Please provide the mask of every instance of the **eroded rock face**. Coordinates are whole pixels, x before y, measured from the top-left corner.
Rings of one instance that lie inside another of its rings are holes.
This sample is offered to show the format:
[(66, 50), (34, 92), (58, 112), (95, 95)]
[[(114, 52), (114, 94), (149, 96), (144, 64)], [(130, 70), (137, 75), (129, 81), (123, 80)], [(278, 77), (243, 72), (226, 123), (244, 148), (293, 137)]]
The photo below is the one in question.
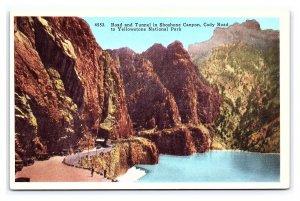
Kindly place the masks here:
[(280, 148), (279, 115), (280, 117), (279, 88), (279, 32), (272, 30), (261, 30), (258, 22), (251, 20), (240, 24), (236, 24), (224, 29), (217, 28), (210, 40), (190, 46), (189, 51), (192, 56), (193, 60), (198, 66), (201, 73), (212, 86), (218, 89), (224, 100), (222, 104), (219, 118), (216, 122), (215, 139), (213, 143), (213, 147), (220, 147), (219, 145), (230, 149), (234, 148), (239, 149), (261, 152), (279, 152)]
[(194, 153), (199, 153), (206, 152), (210, 147), (210, 137), (209, 132), (204, 126), (195, 127), (177, 127), (155, 131), (139, 131), (138, 136), (148, 139), (155, 143), (158, 149), (161, 154), (184, 155), (190, 155)]
[[(216, 91), (207, 85), (192, 62), (189, 55), (180, 42), (176, 41), (166, 48), (159, 44), (154, 45), (142, 54), (138, 54), (127, 48), (110, 51), (113, 56), (119, 61), (122, 78), (124, 82), (128, 107), (134, 126), (137, 131), (137, 135), (149, 139), (155, 143), (161, 153), (180, 155), (188, 155), (197, 152), (203, 152), (209, 149), (209, 132), (198, 132), (196, 127), (202, 125), (212, 125), (218, 114), (221, 101), (220, 97)], [(191, 128), (195, 125), (195, 129)], [(186, 128), (185, 124), (189, 125)]]
[(151, 62), (127, 48), (124, 48), (116, 50), (110, 52), (119, 60), (121, 68), (120, 69), (125, 86), (128, 109), (135, 128), (136, 130), (157, 128), (159, 129), (170, 128), (181, 124), (181, 121), (177, 105), (173, 96), (170, 92), (161, 82), (159, 78), (153, 69)]
[(219, 113), (219, 108), (221, 101), (221, 99), (218, 93), (204, 82), (196, 67), (192, 62), (188, 53), (180, 42), (176, 41), (165, 48), (158, 44), (153, 46), (143, 53), (143, 56), (148, 59), (153, 63), (153, 68), (159, 77), (164, 86), (172, 93), (177, 104), (179, 111), (182, 123), (196, 125), (201, 123), (206, 124), (213, 123)]
[(39, 153), (45, 153), (58, 152), (65, 148), (78, 146), (78, 142), (88, 138), (92, 144), (93, 140), (101, 130), (107, 131), (110, 139), (129, 138), (132, 134), (132, 124), (127, 111), (124, 88), (116, 63), (107, 52), (103, 51), (96, 42), (87, 23), (80, 18), (72, 17), (43, 18), (39, 17), (15, 17), (14, 42), (15, 85), (16, 137), (16, 156), (21, 158), (33, 156)]

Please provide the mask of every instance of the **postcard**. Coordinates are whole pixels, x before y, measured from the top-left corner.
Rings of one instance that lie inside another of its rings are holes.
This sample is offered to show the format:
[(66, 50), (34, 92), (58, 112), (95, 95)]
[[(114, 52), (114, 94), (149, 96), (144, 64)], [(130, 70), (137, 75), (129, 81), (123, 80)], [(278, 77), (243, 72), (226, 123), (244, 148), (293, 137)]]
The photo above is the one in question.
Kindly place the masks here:
[(284, 189), (289, 188), (290, 154), (289, 107), (290, 101), (289, 72), (289, 13), (285, 11), (205, 11), (193, 10), (180, 13), (174, 11), (160, 12), (151, 10), (134, 12), (98, 11), (48, 12), (16, 11), (11, 13), (10, 117), (10, 187), (15, 190), (54, 189)]

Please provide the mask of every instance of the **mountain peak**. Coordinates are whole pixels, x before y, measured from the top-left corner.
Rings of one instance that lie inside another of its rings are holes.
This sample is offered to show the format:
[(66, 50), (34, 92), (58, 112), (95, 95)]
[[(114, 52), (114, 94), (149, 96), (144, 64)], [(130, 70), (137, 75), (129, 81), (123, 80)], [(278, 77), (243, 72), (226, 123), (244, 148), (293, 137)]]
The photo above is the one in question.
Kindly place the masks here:
[(260, 30), (261, 30), (260, 24), (255, 20), (246, 20), (245, 22), (241, 24), (243, 26), (249, 29)]
[(136, 54), (133, 50), (127, 47), (123, 47), (118, 49), (112, 50), (108, 50), (110, 53), (115, 52), (116, 52), (121, 55), (132, 55), (132, 56)]
[(165, 47), (160, 43), (154, 43), (151, 47), (146, 50), (145, 53), (147, 52), (151, 52), (155, 53), (154, 52), (158, 53), (165, 52), (167, 48)]
[[(191, 64), (191, 60), (190, 56), (188, 52), (184, 47), (182, 43), (179, 41), (174, 41), (174, 42), (168, 45), (167, 48), (167, 58), (170, 60), (184, 62), (181, 64), (185, 63), (190, 65)], [(185, 65), (181, 65), (184, 66), (186, 66)]]
[(175, 49), (179, 48), (184, 49), (183, 45), (180, 41), (176, 40), (175, 41), (168, 45), (167, 48), (168, 49), (173, 48), (177, 48)]

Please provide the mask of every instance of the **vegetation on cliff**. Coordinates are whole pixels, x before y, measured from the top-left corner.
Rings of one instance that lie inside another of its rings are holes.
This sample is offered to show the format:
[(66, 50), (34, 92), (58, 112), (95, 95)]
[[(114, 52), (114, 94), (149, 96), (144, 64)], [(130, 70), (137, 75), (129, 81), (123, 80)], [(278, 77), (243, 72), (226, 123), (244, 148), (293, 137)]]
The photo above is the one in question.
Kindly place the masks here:
[[(218, 147), (231, 148), (261, 152), (280, 152), (279, 112), (280, 108), (279, 99), (279, 40), (275, 30), (266, 32), (261, 30), (255, 26), (256, 22), (248, 22), (248, 27), (244, 24), (231, 27), (224, 31), (224, 38), (227, 32), (234, 32), (229, 30), (239, 29), (243, 28), (245, 34), (235, 42), (228, 40), (228, 43), (222, 44), (217, 47), (207, 51), (207, 56), (203, 57), (196, 56), (196, 51), (193, 49), (194, 58), (200, 72), (210, 84), (213, 88), (217, 89), (223, 98), (220, 115), (216, 123), (216, 129), (212, 146)], [(258, 37), (249, 41), (249, 32)], [(268, 39), (264, 39), (266, 34), (273, 35)], [(257, 44), (259, 40), (264, 40), (263, 44)], [(201, 44), (198, 44), (198, 48), (201, 48)], [(219, 35), (218, 41), (221, 40)], [(215, 40), (213, 36), (211, 40)], [(205, 48), (207, 44), (203, 44)], [(250, 26), (251, 23), (255, 25)]]

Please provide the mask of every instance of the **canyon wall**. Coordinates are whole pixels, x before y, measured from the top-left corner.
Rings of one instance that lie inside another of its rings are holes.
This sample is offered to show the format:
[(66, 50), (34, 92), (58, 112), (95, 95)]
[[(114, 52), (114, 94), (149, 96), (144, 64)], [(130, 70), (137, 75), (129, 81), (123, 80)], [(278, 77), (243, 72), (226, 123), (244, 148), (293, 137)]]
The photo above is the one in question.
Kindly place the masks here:
[[(208, 85), (200, 74), (197, 68), (192, 62), (188, 53), (180, 42), (176, 41), (165, 48), (159, 44), (155, 44), (147, 50), (141, 54), (138, 54), (128, 48), (123, 48), (110, 51), (111, 55), (120, 63), (120, 70), (124, 83), (128, 108), (133, 124), (138, 136), (141, 136), (151, 140), (155, 143), (161, 153), (180, 155), (188, 155), (197, 152), (203, 152), (208, 150), (210, 145), (210, 138), (209, 129), (213, 129), (214, 125), (214, 120), (218, 117), (221, 100), (220, 95), (212, 88)], [(197, 127), (208, 127), (207, 132), (203, 132)]]
[(97, 135), (104, 133), (111, 139), (129, 138), (133, 133), (131, 121), (127, 110), (124, 87), (116, 63), (107, 52), (101, 49), (91, 32), (89, 26), (84, 20), (74, 17), (15, 17), (14, 22), (14, 69), (15, 91), (15, 133), (16, 159), (24, 159), (42, 153), (59, 153), (62, 149), (92, 146)]
[(97, 43), (87, 23), (82, 19), (75, 17), (14, 17), (14, 52), (15, 150), (16, 160), (20, 161), (43, 154), (55, 154), (67, 149), (93, 147), (97, 136), (111, 139), (114, 143), (113, 151), (93, 159), (98, 165), (98, 172), (108, 169), (109, 177), (114, 178), (135, 164), (143, 163), (154, 164), (158, 162), (158, 153), (181, 155), (189, 155), (196, 152), (204, 152), (210, 149), (239, 149), (262, 152), (280, 152), (279, 56), (279, 31), (261, 29), (258, 22), (251, 20), (225, 28), (216, 28), (211, 40), (191, 45), (188, 52), (178, 40), (165, 47), (160, 44), (155, 44), (144, 52), (139, 54), (128, 48), (122, 48), (114, 50), (103, 50)]
[(253, 19), (240, 24), (235, 24), (226, 28), (216, 28), (211, 39), (204, 42), (194, 44), (189, 47), (189, 51), (194, 62), (198, 67), (200, 72), (213, 88), (217, 89), (223, 98), (220, 115), (216, 123), (216, 128), (214, 134), (213, 148), (241, 149), (245, 150), (261, 152), (280, 152), (280, 132), (279, 71), (279, 31), (273, 30), (262, 30), (259, 23)]

